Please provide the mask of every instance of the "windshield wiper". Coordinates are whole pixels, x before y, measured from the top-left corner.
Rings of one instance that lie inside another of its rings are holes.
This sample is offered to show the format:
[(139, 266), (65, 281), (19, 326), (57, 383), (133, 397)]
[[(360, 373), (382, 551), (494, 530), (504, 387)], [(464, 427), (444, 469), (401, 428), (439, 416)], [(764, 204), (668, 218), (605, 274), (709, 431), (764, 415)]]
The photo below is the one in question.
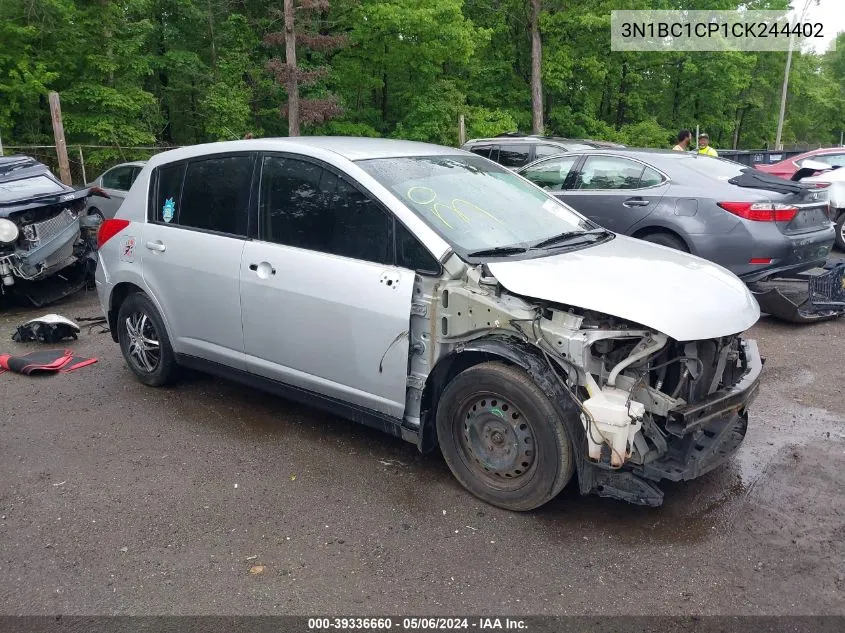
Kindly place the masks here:
[(611, 232), (601, 228), (585, 231), (567, 231), (543, 240), (532, 245), (532, 248), (536, 249), (548, 247), (553, 245), (567, 242), (577, 238), (591, 236), (600, 237), (606, 235), (612, 235)]
[(506, 246), (500, 246), (487, 249), (479, 250), (468, 253), (468, 257), (504, 256), (523, 253), (527, 251), (526, 247)]

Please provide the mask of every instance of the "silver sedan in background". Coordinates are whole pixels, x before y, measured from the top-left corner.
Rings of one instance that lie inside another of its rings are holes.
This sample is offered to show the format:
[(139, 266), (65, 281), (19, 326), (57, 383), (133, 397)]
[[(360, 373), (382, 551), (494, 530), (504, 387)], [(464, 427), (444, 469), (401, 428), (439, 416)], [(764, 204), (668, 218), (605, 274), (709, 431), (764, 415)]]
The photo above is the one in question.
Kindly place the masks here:
[(144, 165), (146, 161), (135, 161), (116, 165), (102, 174), (92, 182), (87, 184), (86, 187), (98, 187), (108, 194), (110, 198), (103, 198), (89, 199), (86, 209), (86, 214), (99, 216), (101, 220), (114, 217), (125, 197)]

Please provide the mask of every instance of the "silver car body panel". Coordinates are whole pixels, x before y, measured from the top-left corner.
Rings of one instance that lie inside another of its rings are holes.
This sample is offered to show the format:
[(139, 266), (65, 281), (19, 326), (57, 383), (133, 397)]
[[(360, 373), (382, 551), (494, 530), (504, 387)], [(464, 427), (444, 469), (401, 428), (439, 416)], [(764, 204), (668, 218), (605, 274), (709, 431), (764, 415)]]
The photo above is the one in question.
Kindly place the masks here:
[(706, 339), (743, 332), (760, 319), (759, 305), (744, 283), (724, 268), (700, 258), (665, 247), (618, 235), (614, 240), (591, 248), (544, 258), (490, 263), (490, 269), (503, 286), (514, 293), (619, 316), (662, 332), (679, 341)]

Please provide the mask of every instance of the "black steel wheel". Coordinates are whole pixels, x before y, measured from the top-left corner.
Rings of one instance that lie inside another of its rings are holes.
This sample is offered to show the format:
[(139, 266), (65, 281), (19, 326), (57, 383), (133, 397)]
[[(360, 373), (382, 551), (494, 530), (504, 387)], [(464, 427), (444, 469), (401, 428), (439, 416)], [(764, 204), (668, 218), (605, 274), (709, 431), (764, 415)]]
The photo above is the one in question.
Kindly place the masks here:
[(438, 404), (436, 420), (439, 444), (445, 459), (456, 479), (475, 496), (498, 507), (521, 511), (537, 508), (556, 496), (571, 478), (574, 464), (571, 445), (557, 411), (549, 399), (522, 369), (491, 361), (475, 366), (456, 376), (444, 391)]

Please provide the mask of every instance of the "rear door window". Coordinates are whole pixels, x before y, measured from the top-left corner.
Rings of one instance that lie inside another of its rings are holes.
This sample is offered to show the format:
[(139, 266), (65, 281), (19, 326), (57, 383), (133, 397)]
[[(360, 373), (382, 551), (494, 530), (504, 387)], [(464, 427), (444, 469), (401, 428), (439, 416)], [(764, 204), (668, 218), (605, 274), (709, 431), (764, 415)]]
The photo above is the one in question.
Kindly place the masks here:
[(574, 188), (578, 190), (617, 190), (634, 189), (638, 187), (644, 168), (642, 164), (625, 158), (610, 156), (590, 156), (586, 160), (577, 177)]
[(471, 152), (489, 159), (492, 146), (490, 145), (476, 145), (469, 148)]
[(576, 156), (568, 156), (563, 158), (547, 160), (539, 164), (534, 165), (523, 171), (521, 175), (544, 189), (551, 191), (560, 191), (564, 189), (567, 178), (576, 162), (578, 157)]
[(528, 163), (530, 154), (530, 146), (526, 144), (524, 145), (518, 145), (502, 144), (499, 149), (499, 153), (498, 162), (505, 167), (520, 167)]
[(567, 151), (564, 147), (545, 144), (537, 144), (535, 147), (535, 159), (538, 159), (555, 155), (564, 153)]
[(181, 208), (177, 208), (177, 223), (182, 226), (236, 235), (246, 235), (249, 206), (250, 188), (253, 170), (254, 155), (235, 155), (188, 162), (181, 198)]

